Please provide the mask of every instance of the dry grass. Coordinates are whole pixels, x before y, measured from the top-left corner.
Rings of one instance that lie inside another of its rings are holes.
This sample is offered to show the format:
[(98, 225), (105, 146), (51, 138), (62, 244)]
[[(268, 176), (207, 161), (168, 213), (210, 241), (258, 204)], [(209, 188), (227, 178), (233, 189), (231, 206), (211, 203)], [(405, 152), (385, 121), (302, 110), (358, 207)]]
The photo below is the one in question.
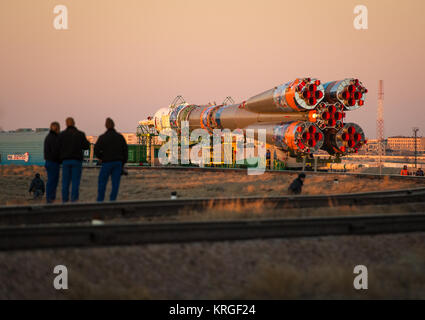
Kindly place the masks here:
[(240, 299), (357, 299), (425, 299), (425, 275), (423, 271), (425, 267), (425, 250), (421, 248), (402, 253), (390, 263), (385, 263), (381, 261), (377, 261), (371, 265), (369, 263), (368, 274), (369, 282), (367, 291), (353, 289), (353, 283), (354, 277), (353, 266), (342, 263), (335, 263), (331, 260), (308, 268), (300, 268), (292, 264), (286, 265), (278, 265), (272, 262), (261, 263), (256, 274), (247, 281), (248, 285), (236, 297)]
[[(175, 219), (182, 221), (188, 221), (226, 220), (247, 219), (270, 218), (301, 218), (324, 217), (352, 216), (376, 214), (388, 214), (409, 213), (424, 212), (424, 203), (413, 203), (393, 205), (343, 206), (338, 206), (322, 207), (318, 208), (314, 207), (298, 209), (299, 208), (278, 208), (272, 205), (264, 205), (263, 201), (258, 201), (244, 205), (240, 200), (235, 202), (210, 206), (207, 209), (199, 211), (189, 210), (181, 210), (181, 212)], [(159, 218), (155, 220), (164, 220), (165, 218)], [(165, 219), (169, 220), (169, 216)]]
[[(297, 174), (277, 174), (267, 173), (257, 176), (250, 176), (243, 172), (196, 172), (161, 170), (146, 170), (142, 171), (130, 170), (129, 175), (122, 178), (118, 200), (168, 199), (172, 190), (177, 192), (179, 197), (190, 198), (219, 197), (246, 196), (278, 196), (287, 194), (287, 189), (291, 181), (295, 178)], [(359, 178), (342, 175), (337, 175), (339, 184), (334, 183), (334, 176), (312, 175), (307, 174), (303, 194), (309, 195), (360, 192), (420, 187), (425, 185), (425, 181), (395, 181), (388, 178), (377, 180), (366, 178)], [(23, 204), (34, 203), (27, 191), (31, 180), (35, 173), (39, 172), (46, 182), (46, 175), (44, 167), (30, 166), (8, 166), (0, 166), (0, 204)], [(95, 201), (97, 192), (97, 181), (99, 169), (84, 169), (80, 189), (80, 201)], [(110, 190), (110, 183), (106, 194), (108, 198)], [(60, 183), (58, 189), (58, 197), (60, 200)]]

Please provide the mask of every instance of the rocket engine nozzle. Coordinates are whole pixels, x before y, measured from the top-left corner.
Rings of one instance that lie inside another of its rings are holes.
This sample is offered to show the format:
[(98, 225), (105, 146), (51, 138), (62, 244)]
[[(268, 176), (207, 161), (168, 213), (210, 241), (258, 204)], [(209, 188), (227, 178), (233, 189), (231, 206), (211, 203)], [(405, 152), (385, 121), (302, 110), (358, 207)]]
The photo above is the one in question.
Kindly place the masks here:
[(325, 98), (326, 102), (331, 103), (335, 103), (340, 102), (344, 107), (344, 109), (349, 111), (354, 110), (364, 105), (365, 97), (367, 90), (359, 80), (351, 78), (348, 78), (343, 80), (328, 82), (324, 84), (325, 92)]
[(344, 117), (343, 106), (338, 102), (334, 104), (330, 104), (325, 102), (321, 102), (318, 106), (316, 110), (317, 114), (317, 124), (321, 130), (332, 128), (338, 130), (343, 127), (343, 119)]
[(354, 123), (346, 123), (339, 131), (335, 132), (333, 130), (329, 130), (326, 134), (325, 141), (322, 148), (331, 154), (338, 154), (357, 153), (358, 151), (366, 142), (364, 133), (360, 126)]
[(305, 121), (293, 121), (295, 122), (286, 123), (275, 127), (273, 139), (276, 144), (279, 148), (301, 154), (305, 154), (312, 153), (318, 150), (322, 147), (324, 140), (324, 133), (313, 123)]

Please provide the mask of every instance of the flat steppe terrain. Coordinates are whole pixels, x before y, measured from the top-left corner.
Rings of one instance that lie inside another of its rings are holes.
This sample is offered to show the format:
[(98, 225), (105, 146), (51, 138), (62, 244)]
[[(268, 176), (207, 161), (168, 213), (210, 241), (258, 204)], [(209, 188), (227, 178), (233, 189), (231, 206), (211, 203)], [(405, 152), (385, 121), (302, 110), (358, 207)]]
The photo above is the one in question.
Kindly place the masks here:
[[(288, 187), (292, 180), (296, 178), (296, 173), (281, 174), (271, 173), (265, 173), (261, 175), (248, 175), (246, 171), (237, 172), (233, 171), (223, 172), (201, 171), (157, 170), (129, 170), (128, 176), (122, 176), (118, 200), (169, 199), (171, 191), (176, 191), (179, 197), (188, 198), (257, 196), (275, 196), (286, 195)], [(361, 178), (345, 175), (314, 175), (307, 172), (302, 195), (313, 195), (360, 192), (416, 188), (425, 186), (425, 179), (412, 181), (394, 180), (387, 177), (380, 179)], [(28, 192), (29, 185), (36, 172), (40, 173), (42, 178), (46, 183), (47, 177), (44, 167), (38, 166), (10, 166), (2, 165), (0, 169), (0, 205), (26, 204), (35, 203)], [(80, 201), (85, 202), (96, 200), (99, 169), (87, 168), (83, 170), (80, 188)], [(60, 202), (61, 182), (59, 182), (57, 197)], [(107, 200), (110, 190), (110, 182), (105, 195)], [(333, 182), (336, 177), (339, 183)]]

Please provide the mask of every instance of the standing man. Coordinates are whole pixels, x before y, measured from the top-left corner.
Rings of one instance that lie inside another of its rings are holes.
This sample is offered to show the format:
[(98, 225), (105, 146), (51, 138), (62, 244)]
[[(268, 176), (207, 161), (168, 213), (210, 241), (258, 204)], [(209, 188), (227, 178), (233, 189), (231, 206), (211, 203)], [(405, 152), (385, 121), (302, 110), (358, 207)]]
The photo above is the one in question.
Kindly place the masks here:
[(45, 167), (47, 172), (46, 195), (46, 199), (47, 203), (51, 203), (55, 201), (56, 197), (56, 191), (59, 178), (60, 164), (59, 156), (58, 137), (60, 130), (60, 126), (58, 122), (52, 122), (50, 126), (50, 132), (46, 137), (44, 141), (44, 151)]
[(88, 141), (84, 132), (78, 130), (75, 126), (75, 122), (73, 118), (70, 117), (66, 119), (66, 124), (67, 128), (59, 134), (58, 140), (59, 148), (59, 157), (62, 164), (62, 200), (64, 203), (69, 201), (69, 187), (72, 180), (71, 202), (76, 202), (79, 198), (79, 187), (81, 178), (83, 154), (84, 150), (89, 149), (90, 145), (89, 141)]
[(110, 201), (115, 201), (117, 197), (119, 188), (120, 180), (124, 164), (127, 162), (128, 156), (128, 149), (127, 144), (123, 136), (114, 129), (114, 122), (111, 118), (107, 118), (105, 124), (107, 131), (99, 137), (95, 145), (94, 150), (95, 156), (102, 161), (102, 166), (99, 174), (98, 183), (98, 192), (97, 201), (104, 201), (106, 186), (110, 175), (111, 176), (112, 188), (110, 195)]

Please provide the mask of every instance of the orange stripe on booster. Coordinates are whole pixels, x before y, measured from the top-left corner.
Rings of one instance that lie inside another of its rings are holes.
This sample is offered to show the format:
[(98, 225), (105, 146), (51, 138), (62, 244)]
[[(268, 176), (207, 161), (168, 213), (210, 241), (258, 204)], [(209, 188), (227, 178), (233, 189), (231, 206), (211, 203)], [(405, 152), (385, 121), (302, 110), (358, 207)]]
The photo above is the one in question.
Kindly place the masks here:
[(204, 112), (210, 107), (208, 106), (202, 109), (204, 110), (201, 111), (200, 118), (200, 124), (201, 128), (206, 130), (208, 129), (204, 126), (203, 122), (203, 118)]
[(299, 147), (295, 144), (295, 127), (300, 123), (298, 122), (293, 122), (288, 128), (286, 132), (285, 133), (285, 139), (286, 137), (288, 147), (294, 150), (295, 150)]
[(292, 109), (296, 111), (300, 111), (295, 102), (295, 91), (298, 84), (300, 82), (299, 79), (296, 79), (292, 85), (285, 91), (285, 99), (287, 103)]

